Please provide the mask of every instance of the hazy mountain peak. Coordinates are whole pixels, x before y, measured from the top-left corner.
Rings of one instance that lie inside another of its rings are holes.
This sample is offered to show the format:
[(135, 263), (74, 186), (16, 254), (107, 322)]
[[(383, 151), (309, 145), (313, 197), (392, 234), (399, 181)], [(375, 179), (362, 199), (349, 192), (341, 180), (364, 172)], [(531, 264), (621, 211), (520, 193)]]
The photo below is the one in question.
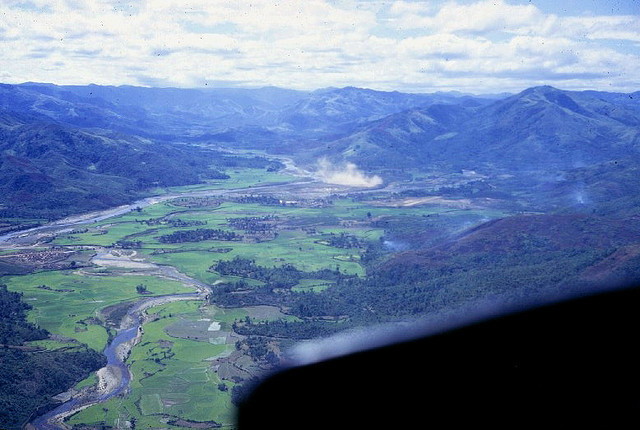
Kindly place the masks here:
[(542, 86), (533, 87), (523, 91), (515, 96), (521, 99), (526, 99), (540, 101), (544, 101), (548, 102), (553, 103), (562, 98), (567, 97), (567, 92), (556, 88), (551, 86), (546, 85)]

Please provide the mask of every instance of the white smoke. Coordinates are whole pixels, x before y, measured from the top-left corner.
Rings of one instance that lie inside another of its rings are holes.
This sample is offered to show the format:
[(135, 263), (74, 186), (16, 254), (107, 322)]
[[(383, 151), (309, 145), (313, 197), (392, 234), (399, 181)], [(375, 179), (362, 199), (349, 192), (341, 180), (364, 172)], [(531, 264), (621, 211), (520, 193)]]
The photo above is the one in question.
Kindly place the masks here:
[(591, 203), (591, 200), (589, 195), (584, 184), (579, 184), (574, 191), (572, 196), (575, 203), (579, 205), (587, 205)]
[(331, 184), (370, 188), (380, 185), (384, 182), (378, 175), (368, 176), (363, 172), (353, 163), (347, 163), (339, 166), (332, 163), (326, 158), (323, 158), (318, 161), (318, 168), (315, 175), (323, 182)]

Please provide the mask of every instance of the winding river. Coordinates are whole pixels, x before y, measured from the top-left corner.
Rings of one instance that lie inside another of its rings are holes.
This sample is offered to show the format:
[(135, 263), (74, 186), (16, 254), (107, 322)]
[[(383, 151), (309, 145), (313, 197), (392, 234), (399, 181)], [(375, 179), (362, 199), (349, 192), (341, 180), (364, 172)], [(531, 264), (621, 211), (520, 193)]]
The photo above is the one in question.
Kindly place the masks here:
[(64, 429), (63, 419), (86, 407), (102, 402), (127, 391), (131, 380), (131, 375), (127, 366), (124, 362), (140, 333), (144, 319), (144, 311), (149, 308), (168, 301), (203, 299), (203, 293), (189, 293), (154, 297), (141, 300), (131, 307), (123, 319), (117, 334), (103, 352), (107, 359), (107, 365), (98, 371), (100, 381), (97, 387), (93, 387), (73, 397), (47, 413), (31, 421), (31, 427), (40, 430), (55, 430)]
[[(131, 307), (123, 319), (116, 335), (103, 352), (107, 359), (107, 365), (98, 371), (99, 384), (74, 395), (68, 400), (49, 412), (32, 420), (27, 427), (31, 429), (46, 430), (56, 430), (68, 428), (63, 424), (64, 419), (82, 409), (107, 400), (128, 390), (131, 379), (130, 371), (124, 361), (134, 344), (144, 322), (146, 309), (167, 302), (181, 300), (205, 299), (209, 286), (178, 271), (175, 267), (144, 263), (147, 269), (151, 267), (156, 270), (158, 275), (179, 281), (194, 288), (198, 292), (145, 298), (138, 301)], [(0, 249), (7, 249), (33, 246), (46, 237), (67, 232), (83, 225), (90, 224), (125, 214), (134, 210), (180, 197), (204, 197), (248, 193), (272, 189), (277, 190), (291, 184), (267, 184), (259, 186), (229, 190), (209, 190), (170, 194), (142, 199), (129, 204), (110, 209), (73, 216), (30, 229), (10, 233), (0, 236)], [(106, 252), (102, 250), (96, 255), (104, 260)]]
[[(148, 262), (161, 276), (177, 280), (193, 287), (198, 292), (146, 298), (135, 303), (126, 314), (116, 335), (104, 351), (108, 364), (97, 372), (100, 380), (98, 386), (85, 389), (54, 409), (30, 422), (26, 428), (42, 430), (56, 430), (69, 428), (63, 424), (64, 419), (82, 409), (126, 392), (132, 377), (124, 361), (140, 334), (142, 326), (145, 321), (145, 310), (153, 306), (171, 301), (182, 300), (205, 299), (207, 291), (212, 287), (180, 272), (175, 267), (156, 265)], [(347, 190), (351, 187), (324, 184), (309, 176), (308, 172), (299, 169), (286, 158), (285, 162), (287, 173), (297, 176), (303, 181), (294, 182), (263, 184), (244, 188), (200, 190), (149, 197), (118, 207), (69, 217), (30, 229), (8, 233), (0, 236), (0, 249), (11, 249), (37, 245), (45, 238), (71, 231), (80, 226), (97, 222), (122, 215), (137, 209), (181, 197), (209, 197), (239, 195), (250, 193), (271, 193), (288, 194), (296, 196), (319, 197)]]
[(137, 209), (182, 197), (219, 197), (259, 192), (284, 192), (296, 187), (296, 183), (273, 183), (242, 188), (232, 189), (217, 189), (193, 191), (167, 194), (159, 196), (148, 197), (131, 203), (113, 208), (68, 217), (39, 226), (24, 230), (16, 231), (0, 235), (0, 248), (9, 248), (17, 246), (27, 246), (35, 243), (47, 236), (68, 232), (80, 226), (98, 222), (125, 214)]
[[(103, 402), (128, 390), (131, 379), (131, 374), (125, 362), (127, 356), (139, 337), (145, 318), (145, 309), (172, 301), (184, 300), (205, 299), (210, 286), (180, 272), (175, 267), (159, 265), (152, 263), (143, 263), (146, 269), (155, 269), (157, 275), (175, 280), (191, 286), (197, 291), (193, 293), (158, 296), (141, 299), (132, 306), (122, 320), (116, 335), (107, 346), (103, 352), (107, 359), (107, 365), (97, 372), (99, 379), (98, 385), (74, 394), (69, 399), (52, 410), (32, 420), (27, 427), (31, 429), (44, 430), (56, 430), (69, 428), (63, 424), (64, 419), (84, 408)], [(268, 189), (277, 189), (289, 184), (273, 184), (232, 190), (211, 190), (180, 193), (147, 198), (115, 208), (70, 217), (37, 227), (0, 236), (0, 248), (26, 247), (35, 245), (45, 237), (70, 231), (79, 226), (101, 221), (127, 213), (134, 210), (180, 197), (192, 197), (221, 196), (236, 193), (245, 193)], [(94, 259), (100, 265), (109, 260), (108, 251), (103, 249), (97, 253)]]

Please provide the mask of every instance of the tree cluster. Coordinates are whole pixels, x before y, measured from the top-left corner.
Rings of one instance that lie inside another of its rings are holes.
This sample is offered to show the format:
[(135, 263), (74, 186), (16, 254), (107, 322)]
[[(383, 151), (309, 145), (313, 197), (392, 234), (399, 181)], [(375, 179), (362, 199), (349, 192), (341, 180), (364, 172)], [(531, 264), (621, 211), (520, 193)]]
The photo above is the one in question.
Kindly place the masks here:
[(366, 246), (366, 241), (363, 240), (353, 235), (342, 232), (337, 235), (333, 233), (323, 238), (322, 241), (327, 243), (327, 245), (334, 247), (343, 249), (356, 248), (362, 248)]
[(81, 380), (87, 377), (90, 372), (98, 369), (106, 363), (105, 356), (83, 346), (71, 349), (50, 351), (31, 348), (22, 344), (29, 341), (45, 339), (49, 336), (48, 332), (26, 321), (26, 312), (30, 309), (29, 305), (23, 302), (21, 294), (8, 291), (6, 285), (0, 285), (0, 350), (0, 429), (20, 429), (33, 415), (42, 413), (56, 404), (51, 400), (53, 396), (65, 391)]
[(230, 231), (226, 231), (221, 229), (208, 229), (200, 228), (193, 230), (181, 230), (170, 234), (159, 236), (158, 240), (163, 243), (173, 243), (196, 242), (209, 240), (232, 241), (237, 241), (242, 239), (242, 236)]
[(30, 305), (22, 301), (22, 293), (8, 291), (6, 285), (0, 285), (0, 344), (5, 345), (21, 345), (25, 342), (30, 341), (44, 339), (48, 338), (48, 332), (26, 321), (26, 312), (31, 309)]
[(300, 270), (291, 264), (286, 264), (282, 266), (275, 266), (270, 268), (257, 265), (254, 260), (237, 256), (231, 260), (220, 260), (209, 269), (224, 275), (229, 275), (252, 279), (260, 281), (266, 284), (269, 289), (288, 289), (298, 284), (303, 279), (322, 279), (333, 281), (345, 277), (349, 277), (349, 275), (342, 274), (339, 270), (323, 269), (311, 272), (307, 272)]
[(267, 206), (282, 206), (282, 201), (276, 197), (264, 195), (245, 195), (247, 196), (242, 196), (231, 199), (237, 203), (248, 204), (257, 204)]
[(207, 221), (201, 220), (183, 220), (179, 218), (173, 218), (162, 217), (158, 218), (152, 218), (147, 220), (139, 221), (149, 226), (167, 224), (171, 226), (176, 228), (181, 227), (191, 227), (205, 225), (207, 224)]
[(267, 215), (265, 216), (245, 217), (231, 218), (227, 219), (227, 223), (232, 227), (239, 230), (243, 230), (249, 233), (268, 233), (275, 229), (273, 222), (279, 219), (279, 217), (274, 215)]
[(142, 247), (143, 243), (142, 241), (125, 240), (123, 239), (124, 240), (119, 240), (113, 243), (113, 247), (117, 248), (128, 249), (138, 249)]

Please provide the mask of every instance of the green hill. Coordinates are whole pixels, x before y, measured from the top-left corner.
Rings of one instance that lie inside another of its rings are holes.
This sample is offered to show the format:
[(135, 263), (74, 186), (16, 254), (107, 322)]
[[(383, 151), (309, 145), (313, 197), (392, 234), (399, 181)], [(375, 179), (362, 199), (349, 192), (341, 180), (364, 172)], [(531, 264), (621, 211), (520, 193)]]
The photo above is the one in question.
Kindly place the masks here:
[(150, 188), (158, 186), (171, 186), (198, 183), (207, 178), (224, 178), (228, 176), (210, 167), (218, 154), (212, 151), (151, 141), (137, 137), (100, 130), (78, 129), (58, 124), (40, 117), (17, 116), (5, 113), (0, 115), (0, 217), (9, 218), (17, 217), (54, 219), (73, 213), (106, 208), (130, 202)]

